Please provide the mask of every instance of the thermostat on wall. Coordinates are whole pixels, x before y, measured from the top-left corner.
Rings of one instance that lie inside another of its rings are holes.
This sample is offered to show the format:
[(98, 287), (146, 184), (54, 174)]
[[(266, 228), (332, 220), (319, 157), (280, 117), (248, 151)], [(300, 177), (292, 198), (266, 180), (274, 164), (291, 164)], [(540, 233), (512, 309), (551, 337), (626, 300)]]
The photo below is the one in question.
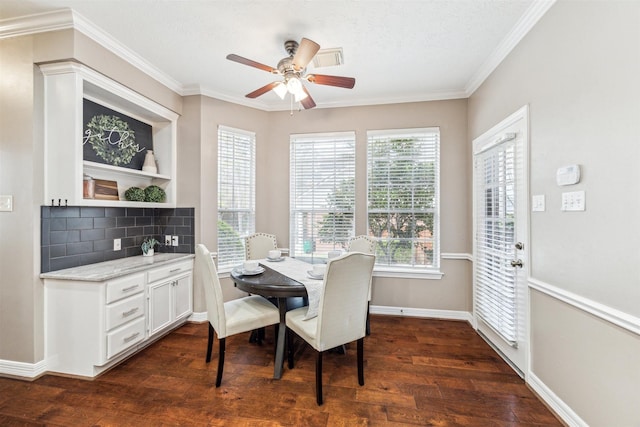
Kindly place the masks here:
[(580, 180), (580, 165), (574, 164), (558, 168), (556, 177), (557, 185), (562, 186), (577, 184)]

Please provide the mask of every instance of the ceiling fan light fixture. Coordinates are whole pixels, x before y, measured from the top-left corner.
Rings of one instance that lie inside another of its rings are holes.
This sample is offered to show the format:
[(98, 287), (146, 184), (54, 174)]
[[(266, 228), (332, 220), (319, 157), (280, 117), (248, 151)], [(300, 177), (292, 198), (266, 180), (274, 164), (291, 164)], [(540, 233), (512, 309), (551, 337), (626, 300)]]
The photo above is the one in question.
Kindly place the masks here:
[(295, 93), (294, 96), (295, 102), (299, 102), (307, 98), (308, 96), (308, 94), (302, 90), (300, 90), (300, 92)]
[(288, 92), (294, 95), (302, 90), (302, 85), (300, 81), (297, 77), (291, 77), (293, 78), (289, 78), (286, 84)]
[(279, 82), (272, 90), (283, 100), (288, 92), (287, 87), (283, 82)]
[(287, 81), (286, 85), (288, 92), (294, 95), (296, 103), (306, 98), (308, 95), (304, 90), (299, 78), (297, 77), (292, 77)]

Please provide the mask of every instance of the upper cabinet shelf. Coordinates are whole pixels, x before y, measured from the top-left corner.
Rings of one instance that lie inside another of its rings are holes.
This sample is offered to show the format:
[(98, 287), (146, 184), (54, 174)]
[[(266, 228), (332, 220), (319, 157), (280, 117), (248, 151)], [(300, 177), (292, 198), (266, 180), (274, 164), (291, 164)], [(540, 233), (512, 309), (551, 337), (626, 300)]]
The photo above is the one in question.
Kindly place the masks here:
[[(177, 114), (161, 105), (85, 66), (74, 62), (40, 64), (43, 77), (44, 172), (44, 204), (50, 204), (52, 200), (72, 205), (140, 207), (176, 207), (176, 158)], [(83, 198), (83, 177), (86, 173), (95, 180), (117, 181), (118, 200), (88, 199)], [(156, 185), (164, 189), (167, 196), (164, 203), (129, 202), (124, 197), (125, 191), (132, 186), (144, 188), (150, 185)], [(142, 160), (148, 148), (154, 151), (158, 172), (154, 173), (142, 171)], [(113, 161), (113, 156), (119, 157), (126, 149), (130, 150), (124, 166), (122, 161)], [(88, 144), (102, 143), (103, 152)], [(90, 115), (88, 105), (95, 109)]]

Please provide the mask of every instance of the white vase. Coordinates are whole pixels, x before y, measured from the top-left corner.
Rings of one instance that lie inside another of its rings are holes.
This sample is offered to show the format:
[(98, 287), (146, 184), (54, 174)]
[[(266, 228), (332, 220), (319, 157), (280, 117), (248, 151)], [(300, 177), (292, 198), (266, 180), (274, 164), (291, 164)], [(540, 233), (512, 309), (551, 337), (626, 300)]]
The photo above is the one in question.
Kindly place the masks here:
[(143, 171), (151, 173), (157, 173), (157, 168), (155, 158), (153, 151), (154, 150), (147, 150), (147, 153), (146, 153), (142, 170)]
[(145, 254), (143, 251), (143, 256), (148, 257), (154, 256), (154, 250), (152, 247), (150, 250), (149, 248)]

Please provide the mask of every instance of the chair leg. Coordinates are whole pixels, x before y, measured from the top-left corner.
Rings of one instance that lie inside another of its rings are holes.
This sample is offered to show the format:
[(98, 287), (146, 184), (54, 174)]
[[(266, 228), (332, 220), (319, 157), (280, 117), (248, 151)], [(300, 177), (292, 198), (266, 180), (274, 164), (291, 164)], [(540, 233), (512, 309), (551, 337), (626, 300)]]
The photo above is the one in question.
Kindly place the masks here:
[(287, 342), (287, 347), (288, 367), (289, 369), (293, 369), (294, 365), (294, 358), (293, 337), (293, 332), (288, 328), (286, 332)]
[(219, 338), (219, 356), (217, 373), (216, 382), (216, 387), (220, 387), (222, 378), (223, 372), (224, 361), (225, 353), (225, 342), (226, 338)]
[(214, 335), (214, 329), (210, 322), (209, 324), (208, 333), (208, 341), (206, 359), (206, 363), (209, 363), (211, 360), (212, 350)]
[(265, 330), (264, 328), (260, 328), (258, 329), (252, 330), (250, 334), (249, 341), (251, 343), (255, 343), (262, 346), (262, 342), (265, 336)]
[(369, 302), (367, 305), (366, 324), (366, 334), (368, 337), (371, 333), (370, 328), (370, 317), (369, 306)]
[(358, 375), (358, 380), (360, 386), (364, 385), (364, 381), (363, 360), (363, 348), (364, 338), (361, 338), (357, 340), (357, 353)]
[(317, 405), (319, 406), (323, 404), (322, 389), (322, 352), (318, 351), (316, 361), (316, 391)]

